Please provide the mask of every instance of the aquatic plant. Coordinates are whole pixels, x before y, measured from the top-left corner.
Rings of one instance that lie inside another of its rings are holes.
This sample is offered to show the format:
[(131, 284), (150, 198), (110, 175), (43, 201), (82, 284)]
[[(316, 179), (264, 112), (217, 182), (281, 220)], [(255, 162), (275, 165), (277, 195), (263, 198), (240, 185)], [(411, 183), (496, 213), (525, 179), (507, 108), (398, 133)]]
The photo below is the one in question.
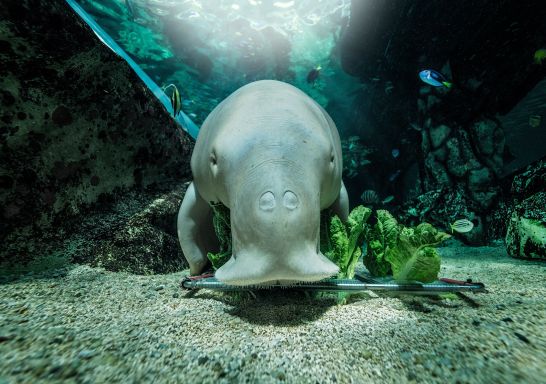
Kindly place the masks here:
[(369, 208), (362, 206), (358, 206), (350, 212), (346, 225), (345, 225), (337, 215), (331, 216), (328, 232), (328, 236), (321, 236), (321, 242), (320, 246), (321, 252), (339, 267), (338, 278), (354, 278), (355, 268), (362, 253), (361, 247), (363, 242), (364, 233), (366, 229), (366, 223), (372, 212)]
[(368, 244), (368, 251), (364, 259), (364, 263), (373, 276), (386, 276), (392, 272), (393, 277), (398, 281), (419, 281), (425, 283), (435, 281), (438, 277), (440, 266), (440, 256), (434, 247), (449, 237), (446, 233), (439, 231), (428, 223), (422, 223), (414, 228), (408, 228), (398, 224), (396, 220), (387, 210), (377, 210), (377, 222), (371, 230), (366, 232), (366, 240)]

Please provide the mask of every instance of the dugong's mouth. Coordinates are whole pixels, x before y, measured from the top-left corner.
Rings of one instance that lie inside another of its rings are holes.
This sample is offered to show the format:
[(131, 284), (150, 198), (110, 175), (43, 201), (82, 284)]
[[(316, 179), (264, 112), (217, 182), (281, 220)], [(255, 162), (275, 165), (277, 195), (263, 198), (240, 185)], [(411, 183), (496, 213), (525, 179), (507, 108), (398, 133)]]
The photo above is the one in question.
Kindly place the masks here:
[(240, 286), (279, 283), (285, 285), (290, 285), (299, 282), (309, 282), (321, 280), (334, 275), (338, 273), (339, 269), (336, 265), (326, 258), (322, 253), (309, 249), (288, 255), (269, 255), (258, 252), (239, 252), (235, 255), (231, 257), (229, 261), (216, 271), (215, 276), (218, 280), (230, 285), (236, 285)]

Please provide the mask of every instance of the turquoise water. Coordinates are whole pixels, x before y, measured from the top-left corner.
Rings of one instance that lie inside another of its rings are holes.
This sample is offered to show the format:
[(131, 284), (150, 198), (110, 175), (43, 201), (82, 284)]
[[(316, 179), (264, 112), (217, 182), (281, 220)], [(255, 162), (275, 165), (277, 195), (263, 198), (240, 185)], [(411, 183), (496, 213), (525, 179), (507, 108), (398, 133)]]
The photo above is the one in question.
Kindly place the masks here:
[[(327, 0), (278, 1), (272, 0), (183, 0), (76, 0), (104, 32), (106, 40), (119, 47), (171, 113), (170, 98), (174, 84), (180, 93), (182, 112), (177, 119), (194, 139), (201, 124), (217, 104), (238, 88), (255, 80), (272, 79), (287, 82), (302, 90), (325, 108), (336, 124), (342, 140), (343, 178), (353, 207), (359, 204), (396, 211), (411, 225), (427, 220), (446, 229), (455, 220), (466, 217), (483, 230), (476, 243), (503, 235), (504, 225), (489, 229), (501, 214), (512, 175), (546, 154), (540, 143), (546, 140), (544, 96), (546, 85), (543, 79), (546, 65), (533, 56), (545, 50), (543, 27), (529, 19), (536, 17), (531, 5), (521, 8), (509, 3), (491, 10), (491, 22), (475, 32), (475, 38), (471, 43), (465, 33), (476, 25), (477, 11), (462, 19), (470, 4), (462, 3), (448, 14), (439, 17), (437, 5), (425, 2), (394, 2), (390, 5), (373, 1)], [(436, 23), (438, 18), (461, 32), (460, 38)], [(429, 209), (435, 200), (445, 198), (454, 204), (439, 203), (443, 212)], [(426, 69), (442, 81), (431, 81), (422, 76)], [(496, 51), (490, 47), (502, 42), (506, 48)], [(522, 20), (530, 21), (523, 28)]]
[[(172, 1), (111, 0), (107, 1), (77, 1), (98, 23), (159, 86), (174, 84), (179, 88), (183, 102), (182, 110), (200, 125), (209, 113), (222, 99), (241, 86), (249, 82), (262, 79), (274, 79), (288, 82), (305, 91), (324, 107), (343, 99), (346, 104), (346, 95), (359, 87), (358, 82), (340, 69), (336, 49), (350, 14), (350, 0), (285, 2), (261, 1)], [(322, 67), (316, 82), (307, 82), (307, 74), (318, 66)]]
[[(172, 112), (169, 99), (172, 87), (163, 93), (163, 89), (171, 84), (176, 85), (181, 97), (181, 114), (177, 117), (181, 125), (195, 139), (200, 125), (216, 105), (231, 93), (243, 85), (260, 79), (274, 79), (290, 83), (305, 92), (326, 109), (335, 121), (342, 140), (344, 163), (344, 174), (354, 202), (358, 203), (367, 183), (362, 176), (372, 163), (368, 158), (374, 151), (374, 144), (357, 132), (363, 120), (355, 111), (366, 102), (363, 95), (370, 87), (355, 77), (349, 75), (341, 68), (340, 45), (349, 23), (351, 6), (351, 0), (292, 1), (169, 1), (159, 0), (76, 1), (104, 34), (103, 41), (115, 51), (121, 49), (123, 57), (128, 60), (168, 110)], [(384, 172), (376, 177), (386, 180), (398, 171), (387, 149), (385, 156)], [(386, 190), (380, 192), (382, 199), (392, 194), (392, 183), (386, 182)], [(373, 189), (380, 189), (380, 185), (374, 185)]]

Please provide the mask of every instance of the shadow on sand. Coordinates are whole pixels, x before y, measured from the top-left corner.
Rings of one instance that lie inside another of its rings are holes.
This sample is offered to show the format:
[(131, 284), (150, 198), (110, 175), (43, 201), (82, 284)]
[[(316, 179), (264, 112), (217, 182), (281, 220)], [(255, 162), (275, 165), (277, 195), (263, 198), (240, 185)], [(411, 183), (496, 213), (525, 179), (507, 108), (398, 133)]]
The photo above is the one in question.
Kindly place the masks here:
[(185, 297), (199, 299), (211, 299), (219, 301), (229, 306), (225, 311), (229, 315), (235, 316), (248, 323), (260, 325), (295, 326), (315, 321), (333, 306), (337, 305), (337, 297), (333, 295), (327, 295), (316, 292), (306, 292), (287, 289), (264, 290), (233, 292), (213, 292), (204, 290), (197, 292), (188, 292)]

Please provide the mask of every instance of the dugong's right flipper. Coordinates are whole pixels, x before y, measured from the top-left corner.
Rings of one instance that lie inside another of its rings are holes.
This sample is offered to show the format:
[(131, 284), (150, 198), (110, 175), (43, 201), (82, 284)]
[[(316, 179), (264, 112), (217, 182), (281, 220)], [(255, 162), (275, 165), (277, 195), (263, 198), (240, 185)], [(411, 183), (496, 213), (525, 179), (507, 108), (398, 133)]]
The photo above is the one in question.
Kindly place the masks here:
[(180, 244), (185, 257), (189, 263), (190, 269), (190, 273), (194, 275), (202, 272), (207, 263), (207, 252), (216, 252), (218, 249), (218, 241), (215, 234), (212, 221), (212, 210), (209, 204), (199, 195), (192, 182), (189, 186), (184, 197), (179, 210), (177, 221), (177, 231)]

